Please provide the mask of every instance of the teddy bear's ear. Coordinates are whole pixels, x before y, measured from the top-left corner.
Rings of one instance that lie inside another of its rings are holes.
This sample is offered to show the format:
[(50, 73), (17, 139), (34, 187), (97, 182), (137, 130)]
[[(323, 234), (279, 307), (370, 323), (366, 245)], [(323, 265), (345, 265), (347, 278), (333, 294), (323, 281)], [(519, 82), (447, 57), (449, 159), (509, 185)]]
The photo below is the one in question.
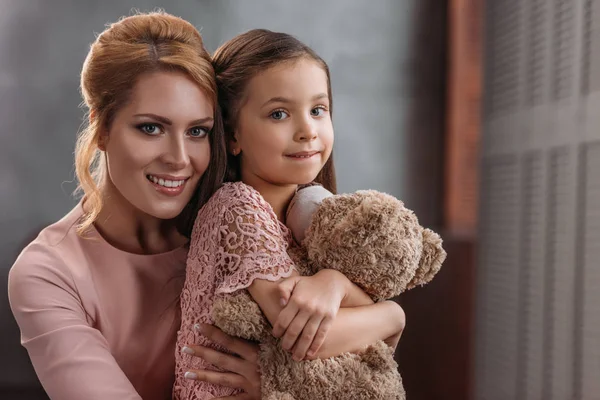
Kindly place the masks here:
[(291, 231), (297, 243), (303, 243), (306, 234), (306, 231), (309, 226), (313, 216), (323, 200), (334, 195), (320, 185), (312, 185), (298, 190), (288, 207), (286, 215), (286, 224)]
[(412, 281), (407, 285), (407, 289), (411, 289), (417, 286), (428, 284), (439, 271), (446, 257), (446, 253), (442, 246), (442, 239), (438, 234), (428, 229), (423, 229), (422, 237), (423, 239), (423, 248), (418, 268)]

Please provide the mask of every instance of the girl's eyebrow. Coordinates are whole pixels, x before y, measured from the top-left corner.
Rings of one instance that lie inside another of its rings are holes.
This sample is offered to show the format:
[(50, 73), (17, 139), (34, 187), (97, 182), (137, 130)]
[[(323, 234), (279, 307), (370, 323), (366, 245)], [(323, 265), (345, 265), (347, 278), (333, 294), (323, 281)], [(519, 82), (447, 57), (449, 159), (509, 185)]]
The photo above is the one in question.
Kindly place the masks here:
[[(264, 103), (261, 107), (261, 108), (267, 106), (268, 104), (275, 103), (293, 103), (293, 101), (287, 98), (283, 97), (273, 97)], [(314, 101), (319, 100), (324, 98), (328, 98), (328, 95), (325, 93), (319, 93), (311, 98), (311, 101)]]

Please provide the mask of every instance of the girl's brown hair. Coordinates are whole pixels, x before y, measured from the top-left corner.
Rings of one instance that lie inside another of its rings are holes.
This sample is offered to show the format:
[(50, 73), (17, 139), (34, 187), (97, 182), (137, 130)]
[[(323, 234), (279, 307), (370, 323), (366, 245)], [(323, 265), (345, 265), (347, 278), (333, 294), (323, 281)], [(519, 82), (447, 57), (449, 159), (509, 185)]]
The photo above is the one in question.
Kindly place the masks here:
[[(219, 103), (222, 111), (225, 130), (225, 137), (227, 141), (231, 140), (236, 126), (240, 108), (245, 97), (245, 91), (250, 80), (259, 73), (280, 63), (293, 61), (303, 58), (309, 58), (318, 63), (326, 73), (330, 106), (332, 112), (332, 100), (329, 68), (323, 59), (316, 54), (312, 49), (291, 35), (262, 29), (254, 29), (233, 38), (218, 48), (213, 57), (213, 64), (217, 78)], [(336, 193), (336, 183), (333, 153), (314, 181), (319, 183), (332, 192)], [(226, 179), (231, 181), (240, 180), (239, 159), (228, 153), (227, 174)]]
[(79, 185), (78, 189), (85, 196), (86, 210), (78, 230), (80, 234), (86, 231), (99, 215), (102, 207), (102, 191), (107, 179), (104, 153), (98, 147), (100, 135), (108, 129), (116, 113), (127, 101), (140, 75), (158, 71), (179, 71), (186, 74), (199, 85), (214, 105), (214, 127), (209, 137), (211, 152), (210, 162), (191, 200), (178, 218), (178, 228), (184, 235), (190, 235), (196, 212), (208, 199), (221, 184), (225, 173), (226, 154), (221, 114), (217, 100), (217, 85), (210, 56), (204, 47), (201, 35), (193, 25), (184, 20), (161, 11), (130, 16), (110, 25), (100, 34), (92, 45), (84, 63), (81, 76), (81, 90), (85, 104), (90, 112), (89, 124), (79, 133), (75, 151), (75, 166)]

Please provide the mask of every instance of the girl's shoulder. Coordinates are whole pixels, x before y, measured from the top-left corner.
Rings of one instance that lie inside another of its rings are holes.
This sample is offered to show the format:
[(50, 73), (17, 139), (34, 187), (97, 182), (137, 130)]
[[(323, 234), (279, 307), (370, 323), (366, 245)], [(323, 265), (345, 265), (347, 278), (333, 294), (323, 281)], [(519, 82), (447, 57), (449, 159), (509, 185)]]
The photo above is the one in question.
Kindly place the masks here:
[(269, 210), (271, 207), (257, 190), (250, 186), (240, 181), (241, 182), (230, 182), (223, 184), (211, 198), (209, 202), (219, 206), (222, 209), (230, 209), (233, 207), (253, 208), (263, 210)]
[(240, 225), (233, 221), (242, 221), (246, 229), (250, 225), (257, 229), (277, 237), (281, 237), (287, 242), (291, 242), (291, 234), (288, 229), (277, 217), (271, 206), (256, 189), (242, 182), (232, 182), (223, 184), (203, 207), (197, 216), (192, 237), (192, 247), (194, 247), (194, 237), (205, 234), (201, 232), (217, 232), (221, 234), (229, 232), (233, 229), (240, 229)]
[(207, 220), (211, 220), (216, 219), (230, 221), (237, 217), (241, 217), (247, 220), (262, 226), (270, 226), (279, 231), (284, 233), (288, 230), (279, 220), (272, 207), (255, 188), (240, 181), (224, 183), (215, 193), (204, 207), (206, 211), (202, 219)]

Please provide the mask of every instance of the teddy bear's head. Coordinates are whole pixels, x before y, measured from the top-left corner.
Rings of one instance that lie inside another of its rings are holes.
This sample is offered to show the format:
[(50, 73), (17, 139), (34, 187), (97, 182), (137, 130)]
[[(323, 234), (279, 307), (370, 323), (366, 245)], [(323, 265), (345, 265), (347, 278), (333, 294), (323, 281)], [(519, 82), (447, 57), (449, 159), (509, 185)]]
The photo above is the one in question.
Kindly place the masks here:
[(342, 195), (337, 195), (324, 198), (314, 212), (303, 241), (313, 273), (325, 268), (338, 270), (359, 286), (376, 301), (392, 298), (406, 290), (429, 282), (439, 270), (446, 254), (442, 247), (442, 240), (436, 233), (421, 226), (413, 212), (405, 207), (403, 203), (394, 197), (377, 191), (368, 190)]

